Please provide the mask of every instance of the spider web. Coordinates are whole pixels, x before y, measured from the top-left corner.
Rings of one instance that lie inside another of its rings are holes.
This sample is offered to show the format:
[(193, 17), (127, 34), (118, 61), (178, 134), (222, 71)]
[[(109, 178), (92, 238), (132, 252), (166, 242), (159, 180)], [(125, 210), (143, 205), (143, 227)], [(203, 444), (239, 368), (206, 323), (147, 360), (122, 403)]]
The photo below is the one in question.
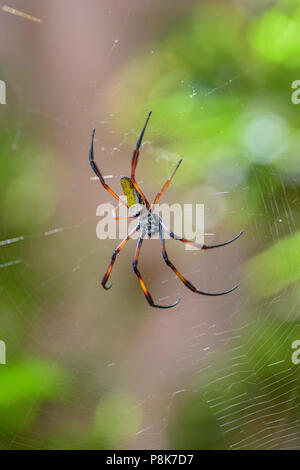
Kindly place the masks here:
[[(112, 273), (113, 288), (107, 293), (99, 287), (99, 281), (107, 268), (116, 241), (100, 241), (95, 237), (97, 204), (110, 200), (92, 174), (88, 164), (88, 151), (91, 128), (96, 127), (95, 158), (113, 189), (119, 188), (119, 178), (128, 171), (131, 149), (140, 129), (129, 128), (121, 135), (115, 115), (107, 107), (99, 110), (99, 104), (119, 90), (107, 86), (108, 77), (130, 60), (129, 46), (133, 50), (134, 37), (128, 33), (141, 13), (136, 2), (127, 0), (114, 4), (103, 1), (99, 10), (95, 1), (86, 2), (84, 22), (101, 12), (109, 26), (100, 48), (101, 59), (84, 78), (88, 90), (80, 95), (80, 79), (65, 99), (73, 102), (69, 108), (44, 98), (45, 89), (36, 97), (34, 90), (27, 91), (21, 79), (13, 83), (15, 65), (6, 66), (2, 73), (17, 103), (11, 151), (15, 160), (24, 143), (25, 121), (41, 127), (42, 141), (57, 151), (51, 164), (58, 177), (55, 211), (38, 230), (22, 232), (7, 230), (14, 215), (9, 213), (3, 201), (3, 223), (0, 247), (1, 295), (3, 302), (0, 339), (6, 340), (7, 364), (1, 367), (0, 373), (18, 358), (39, 358), (61, 366), (68, 374), (69, 385), (59, 400), (42, 401), (35, 423), (30, 423), (32, 411), (48, 385), (46, 378), (22, 415), (8, 415), (14, 426), (8, 438), (6, 427), (0, 426), (0, 447), (5, 448), (56, 448), (60, 446), (83, 448), (87, 445), (84, 435), (91, 435), (90, 447), (165, 448), (187, 446), (221, 447), (231, 449), (300, 449), (298, 369), (292, 364), (290, 346), (295, 326), (290, 320), (297, 319), (297, 302), (293, 307), (288, 298), (297, 298), (297, 284), (271, 298), (256, 302), (247, 287), (247, 277), (243, 278), (243, 267), (252, 251), (259, 252), (267, 239), (271, 244), (297, 229), (293, 211), (300, 203), (296, 190), (292, 201), (284, 189), (295, 181), (281, 178), (283, 191), (281, 208), (277, 206), (275, 198), (256, 214), (256, 220), (265, 219), (267, 229), (263, 234), (259, 222), (247, 230), (253, 246), (244, 238), (217, 253), (186, 252), (178, 242), (167, 241), (168, 254), (175, 265), (199, 287), (211, 291), (234, 284), (242, 276), (241, 287), (234, 295), (212, 300), (190, 293), (164, 264), (156, 241), (145, 241), (140, 263), (141, 272), (151, 293), (160, 303), (170, 303), (180, 294), (184, 298), (174, 310), (153, 311), (146, 303), (131, 268), (134, 242), (118, 257)], [(137, 171), (143, 190), (158, 191), (173, 168), (178, 156), (164, 151), (146, 137)], [(218, 207), (226, 212), (212, 224), (215, 242), (218, 238), (218, 222), (235, 215), (228, 210), (233, 199), (240, 198), (240, 211), (249, 211), (243, 195), (245, 187), (232, 188), (225, 185), (205, 187), (203, 193), (209, 192), (208, 213)], [(127, 440), (116, 432), (101, 428), (101, 418), (106, 424), (112, 420), (118, 399), (124, 406), (134, 434)], [(49, 31), (47, 22), (58, 22), (57, 12), (58, 2), (27, 2), (27, 11), (43, 19), (42, 25), (32, 25)], [(227, 79), (207, 92), (205, 99), (216, 93), (230, 93), (234, 102), (237, 98), (234, 86), (250, 73), (250, 68), (242, 73)], [(80, 1), (75, 1), (73, 10), (60, 10), (59, 28), (69, 21), (79, 24)], [(165, 201), (181, 202), (183, 191), (176, 183), (181, 177), (176, 175)], [(100, 431), (95, 430), (95, 411), (110, 396), (114, 396), (104, 415), (100, 414)], [(155, 154), (155, 182), (148, 180), (146, 159)], [(5, 18), (0, 21), (9, 21), (12, 35), (29, 25), (20, 25), (21, 18)], [(154, 52), (146, 41), (140, 47), (146, 55)], [(158, 141), (162, 137), (154, 116), (152, 122)], [(97, 44), (85, 64), (96, 61)], [(187, 94), (197, 96), (197, 88), (188, 83)], [(272, 194), (272, 176), (257, 184), (269, 185)], [(0, 418), (7, 419), (7, 408), (0, 407)], [(63, 80), (69, 67), (61, 64)], [(224, 231), (220, 236), (225, 239), (235, 235)], [(21, 64), (18, 76), (25, 74), (25, 64)], [(84, 47), (78, 51), (81, 59), (88, 49)], [(16, 1), (14, 6), (22, 11), (22, 2)], [(286, 354), (282, 355), (282, 343), (286, 343)], [(158, 168), (162, 162), (165, 166), (161, 174)], [(273, 314), (279, 310), (284, 310), (283, 316)], [(83, 432), (73, 433), (76, 426)], [(145, 1), (142, 8), (150, 8)], [(91, 44), (92, 34), (86, 44)], [(207, 443), (204, 437), (208, 429)]]

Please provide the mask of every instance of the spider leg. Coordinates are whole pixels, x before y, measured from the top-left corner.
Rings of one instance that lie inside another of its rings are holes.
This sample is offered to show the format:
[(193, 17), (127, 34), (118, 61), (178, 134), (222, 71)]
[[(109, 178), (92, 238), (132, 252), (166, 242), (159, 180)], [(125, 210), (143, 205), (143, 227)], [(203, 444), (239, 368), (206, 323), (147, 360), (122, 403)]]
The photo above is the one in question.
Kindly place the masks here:
[(155, 205), (165, 190), (169, 185), (172, 179), (176, 172), (182, 161), (182, 159), (180, 159), (175, 169), (165, 184), (161, 190), (156, 196), (153, 204)]
[(90, 164), (93, 170), (99, 179), (104, 188), (114, 197), (120, 202), (127, 207), (127, 205), (110, 187), (106, 184), (102, 174), (94, 160), (94, 141), (95, 129), (92, 130), (91, 143), (89, 157)]
[(196, 247), (200, 249), (209, 249), (216, 248), (228, 245), (229, 244), (238, 239), (244, 232), (243, 229), (240, 233), (230, 240), (219, 244), (213, 245), (208, 245), (194, 242), (190, 240), (180, 237), (176, 235), (168, 229), (168, 228), (163, 222), (161, 218), (160, 217), (160, 222), (166, 232), (168, 232), (171, 237), (175, 240), (181, 241), (181, 242), (189, 244)]
[(159, 230), (161, 243), (162, 253), (164, 260), (166, 263), (186, 286), (187, 287), (194, 292), (202, 295), (211, 296), (221, 296), (229, 293), (237, 289), (238, 285), (236, 285), (232, 288), (230, 290), (218, 293), (210, 293), (203, 291), (201, 291), (198, 289), (188, 280), (181, 274), (169, 259), (166, 251), (165, 244), (165, 240), (163, 236), (162, 224), (160, 222), (159, 226)]
[(141, 234), (137, 244), (135, 253), (133, 261), (133, 267), (134, 271), (137, 276), (145, 296), (150, 306), (157, 308), (165, 308), (163, 309), (171, 308), (177, 305), (181, 299), (181, 297), (178, 298), (175, 303), (165, 306), (155, 304), (152, 297), (145, 284), (142, 278), (137, 266), (141, 247), (142, 246), (143, 238), (144, 234)]
[(117, 205), (119, 206), (113, 208), (112, 213), (113, 217), (111, 217), (115, 220), (129, 220), (134, 219), (138, 217), (139, 217), (140, 213), (137, 214), (133, 216), (117, 216), (116, 213), (120, 208), (120, 205)]
[(112, 218), (115, 220), (123, 220), (134, 219), (139, 216), (124, 217), (116, 216)]
[(122, 241), (117, 247), (114, 251), (111, 257), (111, 261), (107, 270), (101, 282), (103, 288), (107, 290), (111, 288), (112, 284), (111, 281), (107, 287), (106, 285), (115, 261), (118, 254), (126, 244), (133, 234), (140, 229), (140, 225), (137, 225)]
[(140, 195), (144, 201), (146, 205), (147, 209), (149, 209), (150, 205), (146, 197), (141, 190), (138, 185), (135, 179), (135, 172), (139, 156), (140, 148), (143, 138), (149, 119), (151, 115), (151, 111), (150, 111), (147, 118), (139, 138), (135, 149), (133, 153), (131, 168), (132, 166), (131, 173), (131, 180), (133, 185), (136, 190)]

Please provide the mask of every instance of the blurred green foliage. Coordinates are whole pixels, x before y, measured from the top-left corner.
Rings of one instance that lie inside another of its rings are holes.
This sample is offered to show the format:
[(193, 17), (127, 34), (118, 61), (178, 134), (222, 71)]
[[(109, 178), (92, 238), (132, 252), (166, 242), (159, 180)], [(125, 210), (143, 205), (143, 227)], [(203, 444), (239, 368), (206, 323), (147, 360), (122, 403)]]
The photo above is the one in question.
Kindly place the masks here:
[(101, 399), (95, 413), (95, 419), (93, 431), (93, 438), (99, 449), (99, 446), (104, 449), (113, 449), (121, 445), (122, 447), (128, 443), (140, 429), (142, 421), (141, 409), (137, 401), (126, 394), (118, 393), (114, 393)]
[[(25, 234), (34, 230), (38, 231), (42, 229), (46, 221), (50, 219), (54, 211), (56, 200), (54, 186), (54, 176), (51, 172), (51, 162), (50, 153), (46, 150), (42, 149), (35, 141), (25, 137), (21, 137), (21, 141), (17, 143), (19, 132), (16, 125), (11, 122), (7, 122), (7, 118), (3, 114), (0, 121), (1, 125), (0, 146), (0, 195), (3, 202), (3, 208), (1, 212), (1, 227), (2, 236), (9, 238), (15, 236), (15, 234)], [(9, 220), (9, 225), (3, 222)]]
[[(19, 129), (20, 123), (14, 121), (10, 115), (14, 113), (18, 116), (20, 103), (9, 107), (5, 105), (1, 107), (0, 123), (1, 127), (0, 142), (0, 198), (2, 202), (0, 217), (1, 234), (0, 245), (0, 286), (6, 286), (0, 291), (1, 299), (1, 336), (10, 342), (10, 352), (18, 354), (21, 342), (17, 333), (22, 337), (22, 331), (28, 320), (27, 316), (20, 317), (20, 307), (23, 303), (23, 311), (30, 315), (35, 311), (35, 299), (31, 297), (24, 303), (24, 298), (27, 292), (32, 292), (41, 275), (34, 270), (27, 270), (28, 264), (32, 262), (30, 250), (21, 251), (20, 243), (5, 242), (20, 238), (26, 240), (27, 235), (33, 238), (44, 230), (53, 215), (56, 203), (55, 185), (50, 152), (43, 149), (36, 139), (30, 137), (30, 131), (24, 127)], [(18, 285), (15, 279), (22, 275), (22, 286)], [(38, 249), (35, 254), (37, 260), (39, 254)]]
[[(299, 387), (294, 388), (299, 374), (296, 367), (291, 365), (291, 333), (297, 325), (295, 308), (299, 307), (299, 296), (295, 283), (299, 281), (300, 266), (299, 211), (300, 190), (299, 155), (300, 142), (299, 121), (299, 107), (291, 102), (293, 80), (299, 79), (298, 59), (300, 50), (300, 7), (298, 0), (289, 0), (270, 4), (255, 2), (256, 8), (251, 8), (251, 2), (239, 2), (239, 6), (222, 2), (205, 2), (194, 11), (190, 12), (159, 42), (151, 45), (151, 54), (138, 56), (125, 71), (117, 106), (118, 112), (125, 111), (122, 120), (126, 124), (125, 114), (139, 128), (148, 110), (154, 111), (147, 139), (171, 156), (175, 154), (185, 158), (175, 183), (186, 188), (207, 184), (219, 191), (230, 191), (233, 195), (227, 208), (230, 217), (224, 218), (223, 223), (232, 227), (241, 226), (247, 230), (243, 241), (254, 254), (244, 266), (242, 282), (251, 297), (247, 309), (240, 310), (241, 326), (250, 312), (256, 312), (252, 327), (247, 328), (238, 343), (239, 354), (246, 358), (242, 367), (229, 371), (230, 357), (222, 349), (218, 367), (212, 372), (205, 372), (191, 384), (191, 388), (200, 392), (183, 395), (174, 408), (168, 429), (172, 444), (179, 448), (228, 448), (231, 442), (239, 442), (242, 427), (237, 426), (232, 435), (220, 432), (219, 416), (208, 404), (222, 390), (224, 402), (232, 400), (233, 396), (245, 395), (254, 411), (254, 424), (248, 426), (248, 432), (254, 434), (265, 427), (265, 422), (260, 419), (269, 400), (275, 414), (285, 411), (291, 398), (295, 408), (285, 418), (288, 422), (299, 418)], [(282, 374), (281, 386), (270, 385), (269, 394), (264, 395), (261, 386), (275, 374)], [(237, 405), (232, 416), (247, 426), (246, 413)], [(283, 295), (284, 300), (277, 306), (275, 295)], [(261, 397), (262, 404), (254, 407), (255, 397)], [(227, 379), (223, 378), (225, 368), (229, 370)], [(294, 380), (287, 380), (290, 372)]]
[[(24, 297), (34, 290), (41, 275), (32, 269), (27, 271), (27, 267), (32, 260), (28, 248), (22, 251), (22, 260), (20, 256), (20, 247), (18, 243), (5, 242), (15, 238), (33, 236), (41, 232), (53, 214), (56, 202), (51, 166), (50, 152), (44, 150), (19, 121), (13, 119), (13, 115), (18, 116), (21, 111), (21, 104), (10, 94), (11, 105), (1, 106), (0, 124), (1, 128), (0, 139), (0, 198), (2, 202), (0, 217), (1, 234), (0, 247), (0, 339), (6, 343), (6, 364), (0, 366), (0, 412), (1, 416), (0, 439), (0, 447), (4, 449), (9, 447), (16, 448), (22, 447), (22, 441), (36, 424), (45, 403), (52, 402), (59, 402), (63, 390), (67, 390), (68, 374), (61, 366), (50, 360), (34, 359), (32, 355), (31, 346), (27, 341), (30, 330), (35, 325), (33, 318), (36, 307), (36, 298)], [(34, 254), (38, 257), (38, 251)]]
[[(265, 436), (274, 438), (272, 445), (276, 444), (276, 432), (284, 433), (291, 423), (298, 423), (300, 403), (299, 385), (300, 371), (299, 366), (291, 364), (292, 342), (300, 337), (300, 327), (298, 322), (284, 323), (273, 317), (273, 312), (266, 309), (263, 316), (256, 319), (240, 338), (238, 350), (238, 354), (241, 359), (241, 368), (231, 368), (232, 358), (226, 349), (219, 351), (218, 364), (212, 372), (205, 372), (198, 378), (193, 381), (191, 389), (176, 402), (169, 425), (169, 435), (174, 446), (179, 449), (220, 449), (239, 448), (238, 443), (246, 444), (243, 448), (256, 449), (259, 442), (260, 448), (268, 448), (268, 439), (264, 442)], [(272, 430), (268, 425), (272, 420), (282, 422), (282, 428)], [(207, 361), (207, 367), (211, 362)]]
[[(247, 2), (240, 2), (240, 7), (219, 2), (206, 2), (176, 25), (161, 42), (152, 45), (151, 54), (138, 56), (125, 71), (118, 103), (118, 112), (128, 115), (138, 129), (147, 109), (153, 109), (153, 115), (147, 138), (171, 155), (176, 154), (185, 158), (176, 179), (176, 185), (191, 185), (196, 188), (205, 183), (216, 187), (218, 191), (227, 190), (239, 195), (230, 199), (230, 223), (247, 227), (247, 239), (254, 243), (292, 235), (299, 221), (299, 155), (300, 133), (298, 128), (299, 107), (291, 102), (292, 82), (298, 78), (300, 7), (297, 1), (288, 0), (268, 7), (263, 7), (254, 14)], [(287, 263), (290, 281), (295, 278), (295, 263)], [(296, 241), (290, 248), (290, 253), (300, 256)], [(149, 169), (153, 164), (148, 157)]]
[(0, 448), (5, 449), (15, 438), (17, 448), (18, 436), (22, 439), (30, 430), (39, 416), (43, 404), (52, 401), (59, 401), (62, 396), (62, 391), (66, 389), (68, 381), (67, 373), (59, 366), (46, 360), (26, 359), (24, 358), (20, 361), (9, 361), (9, 363), (1, 367), (0, 380), (0, 411), (1, 415)]
[(260, 296), (264, 298), (272, 296), (296, 281), (299, 281), (300, 277), (299, 250), (300, 252), (300, 232), (296, 233), (277, 242), (261, 253), (253, 257), (248, 263), (245, 268), (247, 273), (251, 273), (251, 286), (253, 295)]

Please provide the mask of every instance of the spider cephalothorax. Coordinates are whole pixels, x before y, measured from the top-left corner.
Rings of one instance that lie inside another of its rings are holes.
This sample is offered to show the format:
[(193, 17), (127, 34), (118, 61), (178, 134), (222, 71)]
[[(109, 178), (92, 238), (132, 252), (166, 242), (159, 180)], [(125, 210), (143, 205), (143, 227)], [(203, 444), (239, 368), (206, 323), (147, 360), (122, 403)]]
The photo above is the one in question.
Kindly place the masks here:
[(127, 199), (127, 204), (129, 211), (129, 215), (134, 218), (136, 217), (138, 219), (138, 223), (141, 229), (141, 234), (144, 236), (148, 235), (150, 237), (155, 234), (159, 232), (159, 217), (157, 214), (153, 213), (151, 207), (147, 208), (145, 202), (135, 188), (130, 178), (128, 177), (122, 177), (120, 181), (124, 193)]
[[(172, 304), (166, 306), (155, 304), (152, 297), (145, 284), (138, 269), (138, 261), (141, 247), (146, 234), (150, 237), (157, 233), (159, 233), (163, 258), (166, 263), (189, 289), (198, 294), (209, 296), (219, 296), (227, 294), (235, 290), (238, 286), (236, 285), (228, 291), (217, 293), (211, 293), (199, 290), (188, 280), (181, 274), (169, 259), (166, 250), (165, 245), (164, 232), (166, 232), (174, 239), (194, 246), (201, 249), (211, 249), (227, 245), (231, 243), (242, 235), (243, 231), (229, 241), (215, 245), (210, 245), (200, 244), (177, 236), (168, 229), (159, 215), (152, 212), (151, 207), (146, 197), (139, 187), (135, 179), (135, 171), (137, 164), (141, 145), (144, 133), (151, 114), (150, 112), (147, 118), (139, 138), (133, 154), (131, 166), (131, 177), (121, 177), (121, 185), (124, 193), (127, 199), (127, 204), (107, 185), (94, 159), (93, 149), (95, 129), (93, 129), (89, 158), (91, 166), (104, 188), (117, 199), (120, 203), (125, 205), (129, 210), (129, 219), (136, 218), (138, 222), (136, 226), (118, 246), (113, 252), (109, 266), (102, 280), (102, 285), (105, 289), (109, 289), (112, 284), (107, 282), (109, 277), (117, 255), (135, 232), (140, 231), (140, 236), (136, 248), (135, 255), (133, 261), (133, 267), (145, 296), (148, 302), (152, 307), (161, 308), (171, 308), (178, 304), (180, 297)], [(158, 200), (170, 183), (182, 160), (180, 160), (172, 174), (159, 193), (155, 197), (153, 205), (157, 203)]]

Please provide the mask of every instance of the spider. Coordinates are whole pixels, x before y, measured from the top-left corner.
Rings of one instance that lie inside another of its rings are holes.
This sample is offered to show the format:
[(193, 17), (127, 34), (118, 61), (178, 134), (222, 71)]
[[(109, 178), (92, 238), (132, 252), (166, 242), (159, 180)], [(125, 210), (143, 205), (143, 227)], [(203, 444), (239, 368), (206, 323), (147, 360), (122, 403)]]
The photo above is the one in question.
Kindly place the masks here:
[[(197, 243), (178, 236), (168, 229), (159, 215), (152, 212), (153, 207), (157, 202), (170, 183), (182, 161), (181, 158), (176, 167), (171, 175), (155, 198), (152, 208), (136, 181), (135, 172), (137, 165), (141, 146), (143, 138), (151, 113), (150, 111), (140, 135), (135, 149), (133, 155), (131, 165), (131, 177), (122, 177), (120, 181), (124, 193), (127, 199), (127, 204), (107, 185), (100, 170), (94, 160), (94, 142), (95, 128), (92, 131), (91, 143), (89, 157), (90, 164), (93, 170), (99, 179), (103, 187), (116, 199), (130, 210), (133, 206), (139, 208), (133, 216), (127, 218), (133, 219), (137, 218), (138, 222), (136, 226), (121, 242), (113, 252), (109, 266), (101, 282), (103, 288), (107, 290), (111, 288), (112, 283), (107, 284), (110, 275), (117, 256), (135, 232), (140, 231), (140, 236), (138, 240), (132, 265), (141, 287), (146, 298), (151, 307), (160, 308), (171, 308), (176, 306), (182, 298), (180, 296), (172, 305), (159, 305), (155, 303), (143, 280), (138, 267), (139, 256), (143, 241), (146, 235), (150, 237), (155, 234), (159, 233), (161, 245), (162, 255), (165, 262), (188, 288), (195, 293), (208, 296), (221, 296), (229, 293), (237, 289), (238, 285), (233, 286), (230, 290), (218, 293), (211, 293), (199, 290), (188, 280), (180, 273), (168, 257), (165, 245), (165, 240), (163, 236), (164, 231), (168, 233), (172, 239), (189, 244), (204, 250), (221, 247), (230, 244), (241, 236), (243, 231), (230, 240), (216, 245), (209, 245)], [(121, 217), (114, 217), (118, 219)]]

